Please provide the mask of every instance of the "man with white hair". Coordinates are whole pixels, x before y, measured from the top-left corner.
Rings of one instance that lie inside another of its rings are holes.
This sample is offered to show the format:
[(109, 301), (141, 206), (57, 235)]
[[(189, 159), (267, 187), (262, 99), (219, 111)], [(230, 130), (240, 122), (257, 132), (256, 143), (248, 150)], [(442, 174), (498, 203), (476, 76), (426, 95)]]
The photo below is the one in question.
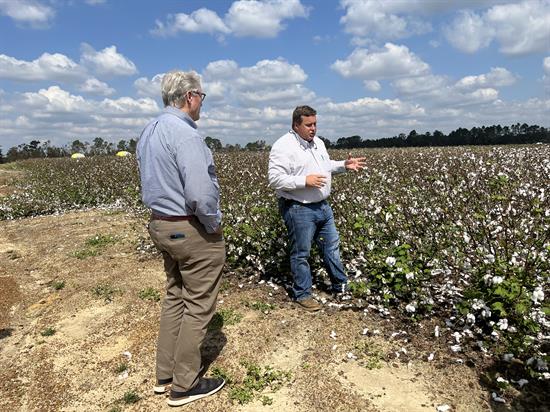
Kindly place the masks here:
[(162, 307), (157, 348), (155, 393), (162, 394), (170, 389), (169, 406), (180, 406), (212, 394), (220, 390), (225, 383), (224, 379), (202, 377), (201, 353), (200, 348), (206, 334), (208, 324), (214, 314), (225, 256), (225, 245), (222, 235), (219, 187), (211, 152), (198, 132), (196, 122), (200, 117), (201, 106), (206, 95), (202, 90), (199, 75), (194, 72), (172, 71), (164, 75), (161, 85), (164, 110), (159, 116), (147, 124), (140, 137), (137, 148), (137, 159), (139, 164), (143, 201), (152, 211), (151, 218), (148, 228), (152, 240), (163, 256), (166, 276), (166, 293)]

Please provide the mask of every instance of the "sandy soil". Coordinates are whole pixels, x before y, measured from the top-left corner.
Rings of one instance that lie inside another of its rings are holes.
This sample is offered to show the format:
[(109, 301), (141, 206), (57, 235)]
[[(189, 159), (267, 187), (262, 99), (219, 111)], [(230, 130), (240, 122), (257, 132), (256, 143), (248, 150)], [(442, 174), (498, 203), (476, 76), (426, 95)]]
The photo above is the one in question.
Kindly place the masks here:
[[(141, 299), (138, 292), (149, 287), (162, 292), (164, 280), (161, 258), (138, 252), (138, 246), (147, 236), (143, 222), (121, 213), (94, 211), (0, 222), (0, 411), (144, 411), (175, 410), (166, 406), (166, 397), (153, 394), (155, 344), (161, 302)], [(210, 372), (218, 367), (229, 373), (237, 386), (246, 373), (242, 360), (290, 372), (291, 379), (277, 391), (263, 393), (252, 402), (240, 405), (229, 398), (231, 384), (218, 394), (190, 405), (187, 409), (206, 411), (283, 411), (287, 412), (328, 411), (436, 411), (438, 406), (449, 405), (451, 411), (523, 410), (498, 407), (489, 400), (490, 394), (481, 388), (477, 368), (455, 363), (443, 340), (438, 343), (413, 330), (403, 333), (393, 320), (380, 318), (374, 314), (328, 307), (318, 314), (305, 313), (292, 304), (284, 290), (226, 273), (217, 310), (230, 309), (243, 315), (242, 321), (209, 332), (202, 352)], [(98, 255), (79, 258), (87, 250), (86, 240), (96, 235), (114, 236), (115, 242), (98, 249)], [(269, 303), (275, 307), (266, 313), (253, 309), (247, 302)], [(133, 404), (124, 402), (124, 396), (131, 390), (141, 399)], [(260, 398), (264, 395), (272, 399), (272, 405), (262, 405)], [(121, 375), (118, 366), (128, 364), (128, 376)], [(426, 362), (428, 352), (436, 352), (434, 361)], [(106, 290), (112, 292), (111, 299), (104, 299)], [(432, 326), (417, 325), (418, 330)]]

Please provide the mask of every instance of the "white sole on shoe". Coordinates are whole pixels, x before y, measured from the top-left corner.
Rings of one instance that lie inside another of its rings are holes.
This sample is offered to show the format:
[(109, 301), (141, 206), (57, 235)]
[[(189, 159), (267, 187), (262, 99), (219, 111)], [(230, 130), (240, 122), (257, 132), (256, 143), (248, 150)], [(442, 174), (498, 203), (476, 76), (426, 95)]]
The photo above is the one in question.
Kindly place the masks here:
[(160, 395), (164, 394), (170, 389), (171, 385), (171, 383), (163, 385), (158, 385), (154, 386), (153, 390), (155, 394)]
[(181, 406), (192, 402), (211, 395), (222, 389), (225, 384), (225, 379), (223, 383), (223, 384), (217, 387), (211, 391), (207, 393), (185, 397), (176, 400), (168, 399), (167, 403), (168, 403), (169, 406)]

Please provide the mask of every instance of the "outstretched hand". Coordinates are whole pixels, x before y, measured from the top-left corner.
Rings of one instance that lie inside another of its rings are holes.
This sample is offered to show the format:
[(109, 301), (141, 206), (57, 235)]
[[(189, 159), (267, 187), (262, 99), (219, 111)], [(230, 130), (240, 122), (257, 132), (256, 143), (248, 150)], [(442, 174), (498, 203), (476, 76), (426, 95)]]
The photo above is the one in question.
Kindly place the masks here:
[(346, 169), (349, 170), (358, 171), (363, 169), (366, 165), (366, 158), (364, 157), (353, 158), (350, 153), (348, 153), (348, 157), (344, 164)]

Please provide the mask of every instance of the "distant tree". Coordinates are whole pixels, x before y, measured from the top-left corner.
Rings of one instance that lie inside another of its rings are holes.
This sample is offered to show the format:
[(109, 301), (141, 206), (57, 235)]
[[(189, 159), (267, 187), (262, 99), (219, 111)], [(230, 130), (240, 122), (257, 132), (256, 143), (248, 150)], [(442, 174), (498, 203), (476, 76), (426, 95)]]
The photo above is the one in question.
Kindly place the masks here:
[(260, 151), (269, 150), (269, 147), (264, 140), (256, 140), (258, 141), (246, 143), (245, 150), (254, 151)]
[(4, 163), (5, 160), (3, 154), (2, 149), (0, 149), (0, 164)]
[(205, 142), (209, 148), (213, 151), (221, 150), (224, 147), (219, 139), (208, 136), (205, 137)]
[(76, 139), (71, 143), (70, 150), (71, 153), (81, 153), (86, 154), (89, 143), (87, 142), (81, 142), (80, 140)]
[(131, 138), (128, 143), (127, 147), (127, 151), (132, 152), (130, 153), (134, 153), (136, 152), (137, 144), (137, 140), (132, 138)]
[(228, 144), (227, 144), (224, 149), (224, 150), (232, 152), (234, 151), (238, 151), (242, 150), (240, 144), (234, 144), (236, 145)]
[(318, 137), (322, 140), (325, 145), (326, 148), (330, 148), (334, 145), (332, 143), (329, 139), (319, 135)]
[(93, 139), (93, 143), (90, 149), (90, 154), (93, 155), (104, 155), (113, 154), (114, 151), (113, 144), (104, 140), (104, 139), (100, 137), (97, 137)]
[(338, 148), (356, 148), (361, 146), (361, 142), (362, 142), (361, 136), (355, 135), (354, 136), (346, 137), (339, 138), (336, 143), (335, 147)]
[(122, 139), (117, 144), (117, 151), (129, 151), (126, 149), (128, 149), (126, 140)]

